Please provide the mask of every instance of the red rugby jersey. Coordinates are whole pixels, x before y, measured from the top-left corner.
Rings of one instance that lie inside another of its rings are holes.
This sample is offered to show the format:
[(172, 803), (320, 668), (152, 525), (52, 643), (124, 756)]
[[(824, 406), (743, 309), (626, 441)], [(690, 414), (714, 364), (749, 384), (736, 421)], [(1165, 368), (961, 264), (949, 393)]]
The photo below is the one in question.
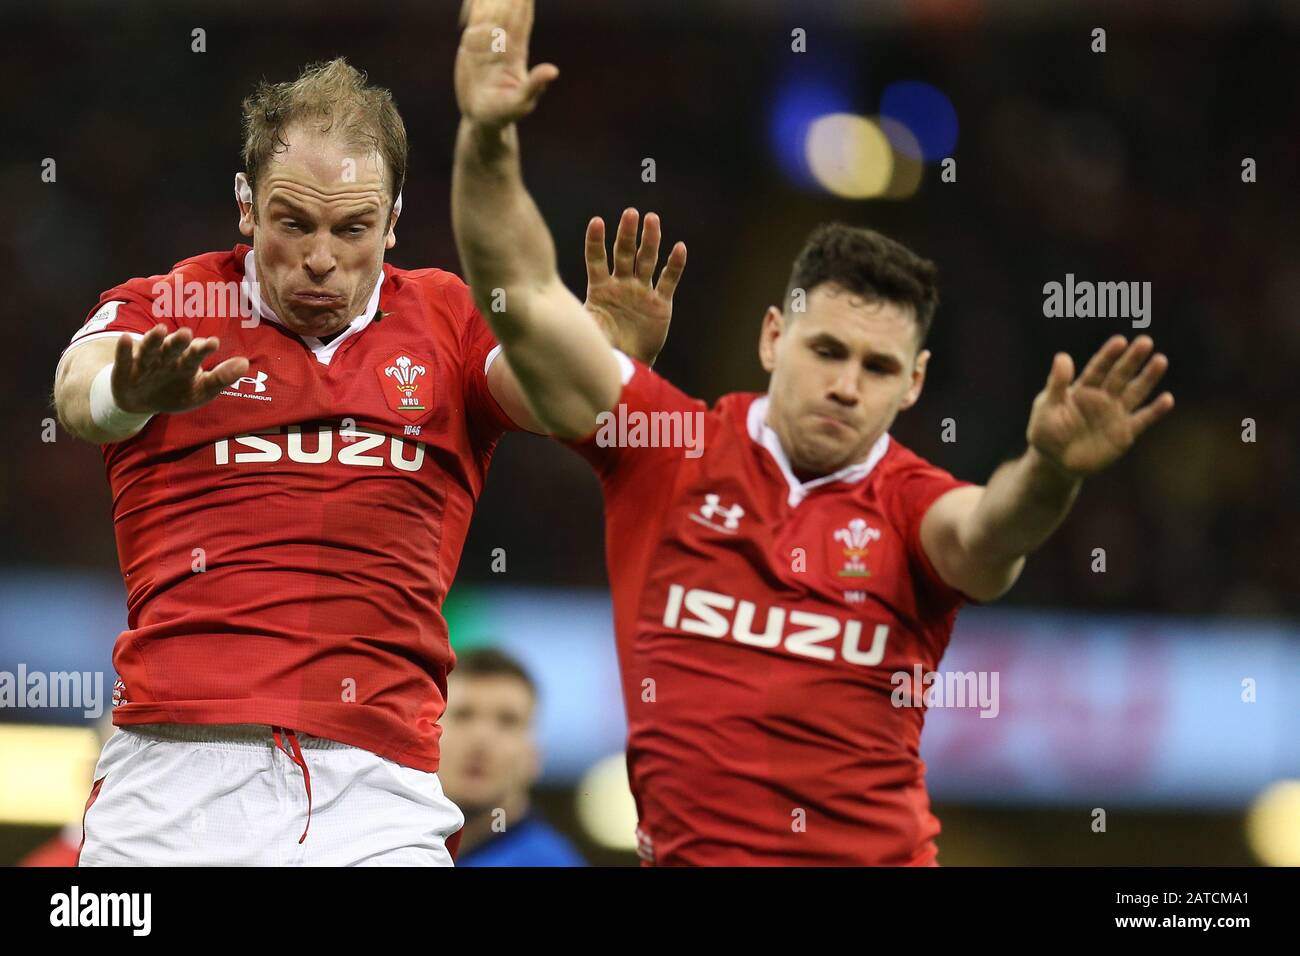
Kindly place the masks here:
[[(930, 811), (919, 747), (924, 711), (891, 704), (894, 672), (937, 669), (963, 596), (940, 580), (918, 541), (920, 521), (932, 501), (962, 483), (883, 434), (865, 462), (803, 485), (794, 477), (776, 435), (765, 423), (766, 395), (728, 394), (710, 411), (640, 364), (623, 359), (625, 386), (609, 428), (576, 445), (601, 476), (606, 504), (606, 551), (629, 732), (629, 781), (638, 806), (641, 855), (661, 865), (929, 864), (935, 862), (938, 822)], [(701, 455), (676, 447), (645, 447), (671, 419), (637, 418), (654, 412), (698, 416), (705, 436)], [(600, 446), (619, 435), (626, 445)]]
[(231, 307), (240, 289), (256, 303), (252, 250), (239, 244), (233, 250), (186, 259), (165, 275), (132, 280), (107, 291), (71, 344), (147, 330), (159, 322), (221, 337), (221, 349), (205, 366), (242, 354), (251, 361), (247, 375), (199, 410), (155, 416), (135, 437), (102, 448), (112, 493), (117, 548), (128, 595), (128, 625), (115, 644), (115, 723), (259, 723), (279, 725), (354, 745), (420, 770), (436, 771), (447, 674), (453, 660), (440, 608), (454, 575), (495, 443), (513, 424), (488, 391), (484, 365), (495, 343), (462, 280), (438, 269), (404, 270), (385, 264), (365, 312), (328, 343), (295, 334), (255, 304), (256, 322)]

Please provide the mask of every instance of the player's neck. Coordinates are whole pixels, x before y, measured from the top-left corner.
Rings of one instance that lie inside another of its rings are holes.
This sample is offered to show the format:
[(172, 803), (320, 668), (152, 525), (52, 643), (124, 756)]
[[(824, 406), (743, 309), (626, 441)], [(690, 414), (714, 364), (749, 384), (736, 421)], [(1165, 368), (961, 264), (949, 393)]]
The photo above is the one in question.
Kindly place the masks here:
[(784, 442), (782, 444), (791, 473), (799, 482), (805, 484), (840, 472), (848, 468), (861, 464), (868, 460), (875, 445), (874, 441), (862, 454), (854, 456), (836, 465), (810, 468), (797, 463), (790, 458), (789, 451)]
[(510, 796), (504, 800), (502, 806), (480, 808), (465, 814), (465, 823), (461, 831), (461, 840), (458, 852), (463, 854), (491, 840), (495, 837), (509, 832), (512, 827), (522, 823), (529, 811), (529, 802), (527, 793)]

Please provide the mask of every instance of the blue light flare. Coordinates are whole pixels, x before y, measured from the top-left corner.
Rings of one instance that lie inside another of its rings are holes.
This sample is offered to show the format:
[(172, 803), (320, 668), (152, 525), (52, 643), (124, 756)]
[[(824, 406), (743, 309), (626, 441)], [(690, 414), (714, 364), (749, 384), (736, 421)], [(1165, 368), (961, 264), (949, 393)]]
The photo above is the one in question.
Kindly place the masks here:
[(956, 111), (947, 95), (933, 85), (920, 81), (891, 82), (882, 92), (879, 113), (900, 123), (910, 130), (919, 145), (921, 155), (909, 157), (916, 160), (935, 161), (951, 156), (957, 141), (959, 124)]
[(787, 177), (803, 188), (816, 190), (820, 188), (808, 164), (806, 153), (807, 134), (813, 122), (826, 114), (861, 112), (860, 105), (855, 102), (856, 72), (849, 63), (823, 63), (821, 69), (813, 70), (804, 67), (783, 77), (776, 82), (769, 114), (769, 130), (770, 148), (780, 167)]

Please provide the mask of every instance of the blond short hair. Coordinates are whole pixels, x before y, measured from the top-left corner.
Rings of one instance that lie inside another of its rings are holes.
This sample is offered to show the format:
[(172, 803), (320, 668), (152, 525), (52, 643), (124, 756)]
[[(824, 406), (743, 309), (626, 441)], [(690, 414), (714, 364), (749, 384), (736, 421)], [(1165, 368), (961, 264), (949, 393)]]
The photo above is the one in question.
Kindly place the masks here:
[(390, 208), (401, 191), (406, 177), (409, 151), (406, 130), (389, 90), (367, 84), (367, 74), (351, 66), (341, 57), (308, 65), (293, 82), (270, 83), (263, 81), (242, 103), (244, 137), (243, 160), (250, 187), (255, 194), (257, 183), (272, 155), (287, 148), (286, 133), (291, 126), (302, 125), (311, 130), (339, 135), (346, 144), (381, 156), (387, 168)]

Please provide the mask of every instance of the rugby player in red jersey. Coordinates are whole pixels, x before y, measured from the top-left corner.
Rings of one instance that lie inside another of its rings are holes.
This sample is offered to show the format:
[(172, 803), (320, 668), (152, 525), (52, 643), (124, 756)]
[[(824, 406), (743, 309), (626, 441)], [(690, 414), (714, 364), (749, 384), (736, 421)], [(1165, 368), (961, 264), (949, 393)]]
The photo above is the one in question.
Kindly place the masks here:
[[(1169, 392), (1144, 405), (1169, 363), (1148, 338), (1108, 340), (1076, 378), (1070, 356), (1059, 352), (1030, 413), (1025, 454), (999, 467), (984, 487), (960, 481), (912, 453), (888, 434), (896, 415), (918, 401), (931, 354), (922, 346), (937, 303), (934, 265), (875, 232), (838, 225), (817, 229), (795, 262), (783, 309), (769, 308), (762, 322), (758, 350), (769, 380), (766, 394), (730, 394), (710, 409), (612, 348), (557, 277), (551, 236), (521, 182), (517, 125), (559, 73), (552, 64), (528, 67), (531, 0), (473, 0), (457, 58), (456, 89), (462, 113), (453, 178), (453, 222), (468, 282), (481, 305), (498, 289), (507, 307), (486, 314), (538, 416), (554, 435), (571, 439), (601, 477), (606, 505), (606, 548), (629, 733), (627, 759), (643, 858), (661, 864), (934, 864), (939, 824), (930, 811), (919, 747), (924, 710), (892, 703), (895, 673), (936, 672), (962, 600), (991, 601), (1010, 589), (1030, 553), (1064, 520), (1084, 477), (1110, 465), (1174, 405)], [(637, 269), (649, 283), (653, 262)]]
[[(440, 608), (454, 574), (491, 455), (503, 431), (540, 429), (462, 281), (438, 269), (402, 270), (382, 261), (394, 241), (407, 163), (406, 131), (390, 96), (340, 59), (306, 70), (296, 82), (262, 86), (245, 103), (245, 169), (236, 179), (240, 231), (252, 244), (182, 260), (166, 275), (131, 280), (107, 291), (63, 355), (56, 373), (56, 406), (66, 428), (104, 448), (120, 562), (128, 593), (128, 626), (114, 646), (116, 732), (101, 755), (85, 817), (84, 865), (227, 864), (443, 864), (462, 817), (438, 784), (438, 739), (452, 654)], [(622, 345), (650, 360), (663, 342), (686, 249), (678, 244), (655, 290), (624, 272), (593, 277), (589, 304)], [(635, 245), (635, 228), (617, 239)]]

